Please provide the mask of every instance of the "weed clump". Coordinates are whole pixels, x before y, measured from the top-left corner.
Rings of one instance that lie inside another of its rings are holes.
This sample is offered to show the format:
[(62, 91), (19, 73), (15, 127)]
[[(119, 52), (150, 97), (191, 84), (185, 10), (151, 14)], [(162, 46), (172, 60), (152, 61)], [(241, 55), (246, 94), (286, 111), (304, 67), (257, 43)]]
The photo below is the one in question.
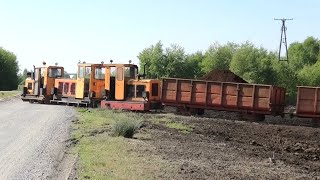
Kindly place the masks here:
[(116, 114), (118, 115), (114, 116), (114, 121), (112, 125), (112, 135), (117, 136), (122, 136), (126, 138), (132, 138), (136, 131), (138, 129), (141, 127), (142, 123), (141, 117), (131, 114), (124, 115)]

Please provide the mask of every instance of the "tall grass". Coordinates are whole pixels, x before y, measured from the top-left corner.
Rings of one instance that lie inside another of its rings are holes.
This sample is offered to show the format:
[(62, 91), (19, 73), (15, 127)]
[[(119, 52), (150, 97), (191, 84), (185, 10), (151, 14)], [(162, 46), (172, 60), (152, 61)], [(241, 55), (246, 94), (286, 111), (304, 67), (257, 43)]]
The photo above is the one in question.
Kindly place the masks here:
[(117, 114), (117, 115), (113, 117), (112, 131), (112, 135), (115, 136), (122, 136), (128, 138), (132, 138), (136, 131), (138, 129), (141, 127), (143, 120), (142, 122), (142, 118), (140, 115), (132, 114), (134, 113), (130, 113), (128, 114)]

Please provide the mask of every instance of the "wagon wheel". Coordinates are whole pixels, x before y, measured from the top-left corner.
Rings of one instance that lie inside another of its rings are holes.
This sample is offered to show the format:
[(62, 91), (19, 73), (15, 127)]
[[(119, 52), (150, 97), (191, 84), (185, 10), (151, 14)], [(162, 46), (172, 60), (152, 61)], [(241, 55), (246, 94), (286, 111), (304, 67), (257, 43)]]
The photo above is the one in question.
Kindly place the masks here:
[(261, 114), (254, 114), (250, 113), (240, 112), (239, 115), (239, 119), (242, 120), (249, 121), (253, 121), (260, 122), (265, 120), (265, 115)]
[(205, 111), (204, 109), (198, 108), (188, 108), (188, 111), (190, 115), (203, 115)]
[(175, 114), (185, 116), (190, 116), (191, 115), (189, 111), (189, 108), (180, 106), (178, 107), (176, 107), (176, 111)]
[(257, 121), (260, 122), (265, 120), (265, 115), (257, 114), (256, 114), (254, 118), (256, 122)]
[(202, 109), (198, 108), (197, 111), (197, 115), (204, 115), (205, 111), (206, 110)]
[(315, 127), (320, 127), (320, 119), (318, 118), (313, 118), (312, 121), (312, 126)]

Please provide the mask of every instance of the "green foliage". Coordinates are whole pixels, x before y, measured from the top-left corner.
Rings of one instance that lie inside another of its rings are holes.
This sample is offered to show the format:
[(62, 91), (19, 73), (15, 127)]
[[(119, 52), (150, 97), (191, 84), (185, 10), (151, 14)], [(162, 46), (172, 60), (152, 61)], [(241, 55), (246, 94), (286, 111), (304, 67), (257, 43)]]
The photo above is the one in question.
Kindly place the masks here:
[(201, 51), (198, 51), (192, 54), (188, 55), (187, 54), (186, 61), (184, 67), (185, 69), (182, 75), (183, 78), (194, 78), (196, 79), (201, 77), (205, 74), (204, 73), (202, 69), (202, 62), (203, 62), (205, 57)]
[(204, 57), (201, 52), (198, 52), (190, 55), (186, 55), (184, 48), (176, 44), (173, 44), (169, 47), (164, 50), (161, 41), (145, 49), (140, 53), (138, 57), (140, 61), (140, 69), (142, 69), (145, 63), (147, 64), (146, 69), (147, 77), (150, 78), (173, 77), (180, 78), (191, 78), (198, 77), (202, 74), (200, 65)]
[(298, 77), (299, 85), (312, 86), (319, 86), (320, 84), (320, 60), (313, 65), (308, 65), (303, 68), (298, 74)]
[(266, 49), (262, 48), (257, 48), (252, 44), (247, 42), (242, 44), (234, 54), (230, 66), (230, 70), (244, 79), (248, 82), (252, 83), (275, 84), (275, 76), (276, 74), (273, 68), (273, 60), (274, 62), (276, 57), (273, 53), (269, 53)]
[(230, 63), (232, 59), (234, 54), (236, 51), (238, 47), (238, 45), (233, 43), (228, 43), (225, 45), (221, 45), (217, 43), (216, 43), (212, 45), (211, 45), (205, 54), (205, 57), (202, 62), (202, 68), (203, 72), (207, 73), (214, 69), (222, 69), (226, 70), (229, 69)]
[(0, 90), (12, 90), (16, 89), (19, 83), (18, 73), (19, 69), (18, 62), (16, 59), (16, 57), (13, 53), (6, 50), (0, 47)]
[(192, 131), (192, 127), (188, 126), (188, 125), (177, 122), (170, 122), (166, 123), (166, 125), (167, 127), (172, 129), (176, 129), (183, 133), (190, 133)]
[(128, 138), (132, 138), (137, 129), (139, 129), (141, 125), (142, 121), (141, 120), (137, 115), (133, 115), (129, 117), (125, 115), (124, 116), (118, 115), (113, 117), (114, 121), (114, 122), (112, 126), (112, 132), (114, 136), (122, 136)]
[(292, 43), (289, 47), (288, 49), (289, 55), (290, 64), (294, 70), (298, 71), (302, 69), (303, 69), (303, 67), (307, 65), (311, 65), (315, 64), (318, 60), (319, 58), (320, 42), (319, 40), (312, 37), (308, 37), (303, 43), (297, 42)]
[(172, 77), (187, 78), (200, 78), (205, 74), (215, 69), (221, 69), (230, 70), (242, 78), (250, 83), (254, 83), (275, 85), (286, 88), (288, 96), (289, 103), (295, 103), (296, 93), (296, 86), (301, 85), (316, 86), (320, 86), (320, 41), (313, 37), (308, 37), (302, 42), (295, 42), (289, 45), (288, 50), (289, 58), (289, 62), (278, 62), (278, 53), (269, 51), (261, 47), (257, 47), (250, 42), (246, 42), (242, 44), (228, 43), (224, 44), (214, 43), (203, 53), (200, 51), (190, 54), (186, 54), (183, 48), (177, 45), (172, 45), (164, 51), (162, 43), (160, 41), (155, 45), (144, 50), (139, 54), (140, 64), (149, 63), (149, 68), (148, 73), (150, 78)]
[(165, 59), (161, 41), (160, 41), (155, 44), (156, 45), (151, 45), (151, 46), (145, 49), (141, 52), (139, 53), (138, 57), (140, 61), (140, 68), (141, 70), (145, 63), (147, 64), (147, 77), (150, 78), (156, 78), (165, 76), (167, 65), (166, 59)]
[(164, 57), (166, 64), (166, 70), (165, 77), (182, 77), (182, 75), (184, 72), (184, 64), (185, 66), (186, 56), (184, 50), (181, 46), (174, 44), (170, 46), (172, 47), (166, 48), (166, 49)]
[(22, 74), (20, 72), (18, 75), (19, 81), (19, 85), (24, 85), (25, 83), (25, 81), (27, 77), (28, 70), (26, 69), (25, 68)]
[(297, 74), (295, 70), (294, 70), (292, 66), (289, 66), (287, 62), (275, 62), (274, 64), (274, 68), (276, 72), (276, 81), (275, 85), (285, 88), (286, 88), (288, 96), (287, 95), (287, 99), (288, 103), (293, 104), (295, 103), (296, 97), (296, 86), (298, 85)]

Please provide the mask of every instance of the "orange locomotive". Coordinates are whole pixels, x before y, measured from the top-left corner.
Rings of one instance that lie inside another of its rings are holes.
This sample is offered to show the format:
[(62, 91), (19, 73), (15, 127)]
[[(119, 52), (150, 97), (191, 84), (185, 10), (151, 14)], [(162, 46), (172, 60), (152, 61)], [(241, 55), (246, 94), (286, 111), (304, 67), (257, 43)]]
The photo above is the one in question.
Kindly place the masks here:
[(104, 89), (105, 80), (104, 69), (105, 69), (103, 64), (98, 64), (78, 63), (78, 68), (77, 77), (74, 79), (67, 78), (61, 79), (55, 79), (55, 85), (52, 89), (52, 98), (50, 103), (55, 104), (63, 104), (79, 106), (87, 106), (85, 107), (91, 106), (95, 107), (99, 103), (102, 98), (102, 92)]
[(114, 64), (105, 64), (105, 89), (103, 93), (103, 98), (104, 98), (101, 102), (101, 108), (122, 109), (128, 110), (145, 111), (155, 109), (162, 109), (162, 104), (160, 100), (160, 85), (161, 81), (153, 79), (141, 79), (142, 77), (145, 78), (145, 71), (143, 75), (138, 75), (138, 66), (133, 64)]
[(55, 80), (64, 77), (64, 68), (60, 66), (45, 66), (46, 64), (44, 61), (42, 67), (34, 67), (33, 77), (31, 72), (28, 72), (27, 75), (28, 76), (25, 82), (25, 87), (23, 88), (23, 92), (20, 98), (24, 101), (28, 101), (31, 103), (35, 102), (42, 103), (49, 103), (52, 98), (51, 92), (51, 88), (55, 86)]
[(137, 110), (141, 111), (161, 108), (162, 106), (160, 99), (160, 80), (148, 79), (141, 79), (141, 77), (145, 77), (145, 75), (138, 75), (138, 66), (133, 64), (112, 64), (112, 60), (110, 64), (104, 64), (102, 61), (101, 64), (96, 64), (78, 63), (77, 79), (56, 79), (54, 87), (52, 89), (52, 99), (49, 103), (56, 104), (65, 104), (79, 106), (94, 107), (101, 106), (103, 108)]

